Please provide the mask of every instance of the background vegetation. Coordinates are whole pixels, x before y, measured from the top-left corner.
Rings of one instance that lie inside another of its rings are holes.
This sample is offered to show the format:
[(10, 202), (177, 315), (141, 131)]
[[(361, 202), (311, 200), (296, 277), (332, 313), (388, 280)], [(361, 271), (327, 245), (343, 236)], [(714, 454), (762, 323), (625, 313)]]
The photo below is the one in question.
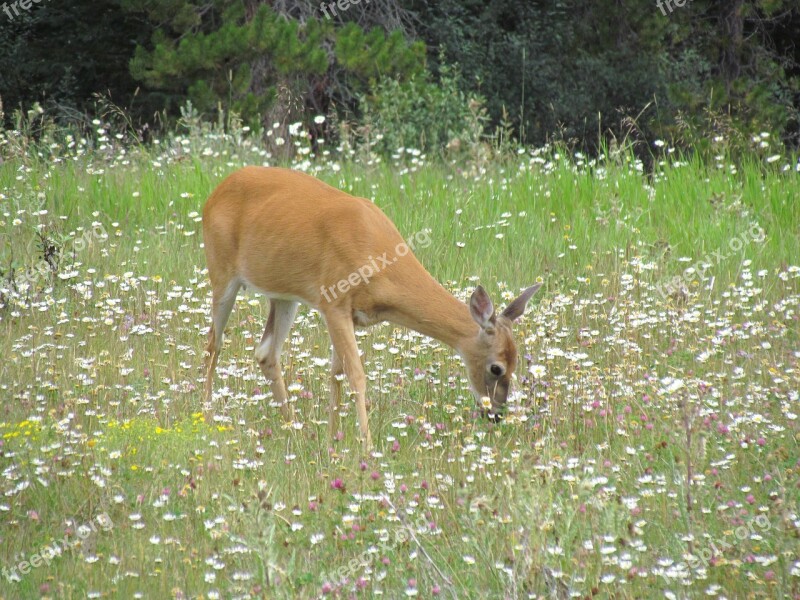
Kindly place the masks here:
[[(252, 356), (268, 311), (265, 299), (242, 294), (230, 321), (217, 378), (217, 419), (207, 423), (202, 417), (202, 353), (209, 320), (209, 291), (200, 238), (200, 209), (211, 188), (234, 168), (278, 161), (256, 132), (205, 123), (184, 114), (181, 132), (141, 145), (99, 118), (90, 137), (75, 139), (54, 127), (38, 142), (15, 134), (4, 138), (14, 157), (0, 166), (0, 387), (5, 398), (0, 415), (0, 597), (346, 598), (353, 597), (545, 598), (578, 596), (776, 598), (800, 594), (798, 425), (800, 277), (800, 185), (796, 163), (765, 133), (742, 160), (728, 155), (726, 139), (711, 139), (712, 162), (656, 145), (650, 172), (631, 152), (609, 152), (594, 159), (549, 147), (432, 161), (418, 150), (394, 148), (387, 159), (368, 146), (330, 148), (295, 127), (279, 163), (308, 171), (345, 190), (374, 199), (407, 236), (427, 228), (432, 243), (417, 254), (430, 271), (463, 300), (480, 281), (500, 306), (537, 278), (546, 283), (515, 330), (521, 359), (508, 416), (499, 426), (479, 418), (458, 357), (432, 340), (384, 323), (359, 336), (368, 382), (375, 453), (360, 453), (352, 401), (343, 407), (342, 431), (331, 440), (326, 433), (329, 341), (318, 313), (302, 308), (287, 345), (283, 361), (296, 421), (284, 424)], [(20, 566), (56, 543), (61, 551), (45, 565)], [(103, 514), (114, 526), (88, 527)]]
[[(326, 127), (312, 127), (314, 115), (334, 116), (360, 125), (371, 112), (370, 127), (389, 130), (419, 112), (420, 106), (397, 106), (394, 118), (384, 111), (399, 92), (420, 99), (437, 91), (421, 92), (420, 84), (433, 88), (451, 79), (461, 94), (485, 104), (487, 134), (502, 126), (521, 142), (538, 145), (560, 139), (574, 147), (595, 152), (614, 140), (649, 142), (659, 137), (682, 147), (702, 146), (707, 133), (738, 131), (744, 138), (766, 131), (794, 148), (800, 141), (797, 33), (800, 29), (800, 7), (797, 0), (693, 0), (681, 7), (634, 0), (535, 0), (531, 2), (466, 0), (375, 0), (324, 13), (316, 0), (101, 0), (95, 3), (68, 0), (34, 7), (0, 23), (0, 93), (6, 108), (6, 123), (12, 126), (14, 110), (27, 110), (36, 102), (58, 122), (88, 121), (99, 110), (97, 94), (126, 111), (139, 137), (147, 138), (153, 126), (164, 128), (173, 123), (188, 100), (207, 121), (232, 112), (252, 127), (304, 120), (314, 136), (339, 135)], [(405, 124), (407, 143), (425, 150), (440, 149), (442, 136)], [(465, 105), (432, 103), (427, 112), (449, 123), (460, 118)], [(446, 132), (449, 142), (460, 143), (462, 124)]]
[[(508, 2), (363, 0), (327, 19), (312, 1), (65, 0), (35, 5), (12, 20), (0, 11), (0, 284), (0, 598), (269, 598), (370, 597), (529, 598), (800, 598), (800, 396), (800, 163), (798, 159), (798, 6), (789, 0), (695, 0), (671, 9), (629, 0)], [(417, 252), (425, 267), (461, 300), (480, 282), (500, 307), (535, 280), (545, 283), (515, 330), (520, 357), (507, 417), (498, 425), (479, 418), (459, 358), (433, 340), (384, 323), (358, 335), (367, 374), (374, 453), (361, 453), (351, 401), (342, 407), (341, 432), (327, 436), (329, 340), (318, 312), (303, 306), (286, 345), (283, 367), (296, 420), (285, 424), (252, 356), (269, 307), (260, 296), (241, 294), (229, 324), (217, 376), (214, 419), (202, 415), (202, 363), (211, 299), (200, 239), (202, 202), (226, 174), (247, 164), (288, 166), (375, 201), (407, 236), (426, 229), (433, 243)]]

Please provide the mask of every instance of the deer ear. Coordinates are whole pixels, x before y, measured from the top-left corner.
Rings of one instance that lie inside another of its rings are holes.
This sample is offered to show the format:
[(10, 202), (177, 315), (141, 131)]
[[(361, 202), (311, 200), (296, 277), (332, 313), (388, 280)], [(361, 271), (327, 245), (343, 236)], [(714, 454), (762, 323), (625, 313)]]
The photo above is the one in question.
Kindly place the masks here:
[(542, 285), (542, 282), (528, 288), (518, 297), (506, 307), (502, 314), (505, 317), (512, 321), (513, 321), (520, 317), (524, 312), (527, 304), (530, 299), (539, 289)]
[(494, 307), (486, 291), (480, 285), (476, 287), (471, 297), (469, 305), (472, 318), (484, 329), (490, 328), (495, 323)]

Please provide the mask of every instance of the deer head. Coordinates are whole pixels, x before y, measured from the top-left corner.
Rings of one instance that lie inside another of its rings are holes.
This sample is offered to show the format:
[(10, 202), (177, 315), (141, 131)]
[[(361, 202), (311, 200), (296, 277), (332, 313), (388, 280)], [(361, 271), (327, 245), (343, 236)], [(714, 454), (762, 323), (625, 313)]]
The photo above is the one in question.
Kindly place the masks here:
[[(470, 312), (473, 319), (479, 326), (477, 334), (467, 345), (463, 353), (472, 391), (487, 416), (496, 421), (506, 404), (511, 380), (517, 364), (517, 351), (512, 332), (512, 324), (523, 314), (529, 300), (542, 284), (540, 283), (526, 289), (523, 293), (507, 306), (500, 315), (496, 315), (494, 307), (486, 291), (480, 285), (474, 290), (469, 303)], [(488, 405), (484, 405), (488, 396)]]

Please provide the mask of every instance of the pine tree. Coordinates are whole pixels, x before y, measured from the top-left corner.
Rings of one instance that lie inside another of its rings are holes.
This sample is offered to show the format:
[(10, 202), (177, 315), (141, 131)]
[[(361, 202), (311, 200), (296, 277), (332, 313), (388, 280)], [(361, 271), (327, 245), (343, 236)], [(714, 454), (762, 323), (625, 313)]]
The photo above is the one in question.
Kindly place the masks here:
[(424, 69), (424, 45), (407, 42), (400, 31), (386, 35), (379, 27), (366, 31), (351, 22), (342, 26), (322, 17), (299, 20), (279, 14), (266, 3), (215, 0), (210, 4), (197, 5), (185, 0), (166, 0), (154, 3), (149, 0), (123, 0), (125, 9), (145, 14), (148, 19), (161, 21), (149, 48), (139, 46), (130, 65), (132, 75), (147, 87), (164, 91), (180, 102), (186, 96), (197, 109), (209, 115), (219, 107), (236, 113), (249, 123), (262, 121), (279, 98), (287, 102), (280, 92), (286, 88), (290, 98), (301, 98), (300, 110), (285, 107), (284, 112), (298, 112), (307, 106), (323, 112), (329, 107), (331, 98), (349, 103), (373, 79), (383, 75), (406, 78)]

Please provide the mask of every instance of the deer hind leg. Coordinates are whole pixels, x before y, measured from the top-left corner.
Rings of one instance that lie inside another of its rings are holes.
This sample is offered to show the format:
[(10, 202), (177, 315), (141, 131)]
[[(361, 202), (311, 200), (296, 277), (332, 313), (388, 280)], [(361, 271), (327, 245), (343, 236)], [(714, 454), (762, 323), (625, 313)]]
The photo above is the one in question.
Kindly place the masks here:
[(356, 405), (361, 438), (365, 451), (369, 451), (371, 447), (371, 442), (366, 405), (366, 380), (356, 340), (352, 315), (340, 309), (338, 310), (330, 310), (324, 314), (335, 353), (341, 362), (342, 368), (348, 380), (350, 388), (356, 395)]
[(330, 400), (329, 409), (329, 435), (332, 440), (339, 432), (339, 413), (341, 402), (342, 383), (341, 378), (344, 373), (343, 363), (334, 346), (332, 351), (331, 360)]
[(275, 401), (281, 405), (281, 411), (285, 419), (291, 421), (293, 417), (293, 411), (288, 402), (288, 397), (281, 371), (280, 359), (284, 343), (289, 333), (295, 317), (298, 306), (297, 302), (275, 299), (271, 299), (269, 317), (259, 345), (255, 352), (256, 359), (265, 377), (268, 381)]
[(206, 349), (205, 384), (205, 403), (210, 404), (213, 398), (213, 380), (218, 360), (219, 353), (222, 347), (224, 330), (235, 302), (240, 286), (239, 281), (231, 280), (222, 285), (212, 285), (212, 298), (211, 321)]

